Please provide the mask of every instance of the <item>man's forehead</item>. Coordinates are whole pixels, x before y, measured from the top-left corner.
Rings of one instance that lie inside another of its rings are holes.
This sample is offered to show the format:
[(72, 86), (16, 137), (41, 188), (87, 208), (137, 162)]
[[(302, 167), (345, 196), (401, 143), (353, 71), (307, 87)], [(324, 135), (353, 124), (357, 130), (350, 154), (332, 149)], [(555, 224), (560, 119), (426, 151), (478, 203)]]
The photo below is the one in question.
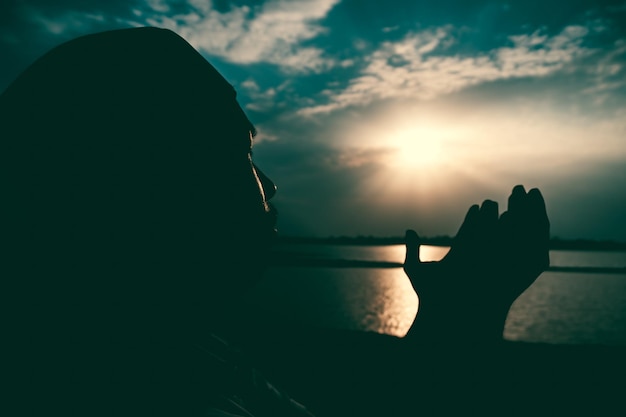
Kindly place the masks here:
[(245, 130), (246, 132), (250, 132), (254, 137), (257, 132), (255, 127), (239, 104), (235, 98), (234, 102), (234, 106), (232, 108), (233, 116), (233, 120), (236, 125), (236, 130)]

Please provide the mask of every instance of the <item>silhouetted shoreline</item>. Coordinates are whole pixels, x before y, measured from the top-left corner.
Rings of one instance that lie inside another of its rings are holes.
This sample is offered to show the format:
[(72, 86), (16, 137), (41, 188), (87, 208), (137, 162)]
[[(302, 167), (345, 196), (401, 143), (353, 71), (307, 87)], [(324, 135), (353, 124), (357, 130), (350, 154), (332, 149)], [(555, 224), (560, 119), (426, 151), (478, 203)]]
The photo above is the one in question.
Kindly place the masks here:
[[(275, 267), (280, 266), (306, 267), (337, 268), (399, 268), (403, 267), (403, 263), (386, 261), (374, 261), (343, 259), (333, 259), (313, 258), (291, 253), (287, 253), (275, 252), (271, 265)], [(581, 267), (555, 266), (553, 267), (548, 267), (546, 271), (576, 273), (594, 273), (617, 274), (626, 274), (626, 267)]]
[[(391, 236), (387, 237), (373, 236), (338, 236), (318, 237), (296, 236), (278, 236), (277, 244), (317, 244), (340, 245), (391, 245), (404, 244), (405, 240), (403, 236)], [(549, 249), (554, 250), (574, 250), (597, 251), (626, 251), (626, 242), (610, 240), (576, 239), (563, 239), (556, 237), (550, 239)], [(421, 237), (423, 244), (437, 246), (451, 246), (453, 238), (449, 236), (435, 236), (433, 237)]]
[[(282, 236), (278, 238), (277, 245), (272, 253), (271, 266), (278, 267), (345, 268), (400, 268), (404, 266), (402, 262), (327, 257), (309, 253), (297, 249), (297, 245), (326, 245), (349, 246), (373, 246), (396, 245), (404, 244), (404, 238), (396, 237), (374, 237), (370, 236), (346, 237), (304, 237)], [(626, 251), (626, 243), (609, 241), (579, 240), (570, 240), (552, 239), (550, 243), (550, 250), (597, 251)], [(590, 266), (559, 266), (550, 266), (547, 271), (556, 272), (583, 273), (626, 274), (626, 267)], [(451, 246), (452, 238), (446, 236), (423, 239), (424, 244), (436, 246)]]

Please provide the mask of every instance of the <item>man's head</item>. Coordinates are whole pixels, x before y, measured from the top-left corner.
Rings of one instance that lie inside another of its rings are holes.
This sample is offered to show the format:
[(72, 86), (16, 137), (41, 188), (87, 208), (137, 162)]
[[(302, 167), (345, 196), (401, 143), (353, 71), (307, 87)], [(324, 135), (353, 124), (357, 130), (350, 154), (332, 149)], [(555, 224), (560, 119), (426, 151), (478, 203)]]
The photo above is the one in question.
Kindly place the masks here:
[(82, 37), (57, 47), (35, 62), (0, 96), (2, 188), (5, 196), (2, 209), (5, 237), (10, 239), (22, 275), (42, 274), (52, 278), (41, 287), (84, 287), (81, 297), (113, 297), (160, 301), (169, 298), (191, 304), (226, 300), (256, 279), (274, 231), (275, 214), (266, 201), (275, 193), (275, 186), (254, 165), (249, 157), (254, 129), (236, 100), (234, 88), (196, 51), (174, 32), (153, 28), (138, 28), (106, 32)]

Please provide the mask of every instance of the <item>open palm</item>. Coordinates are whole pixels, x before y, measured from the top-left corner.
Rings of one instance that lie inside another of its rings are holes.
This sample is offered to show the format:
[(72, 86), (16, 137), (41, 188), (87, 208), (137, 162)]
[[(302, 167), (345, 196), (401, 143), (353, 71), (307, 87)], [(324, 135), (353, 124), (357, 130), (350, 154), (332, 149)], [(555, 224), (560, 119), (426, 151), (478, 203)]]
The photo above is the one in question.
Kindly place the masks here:
[(420, 311), (409, 334), (424, 341), (434, 342), (463, 341), (480, 343), (501, 340), (505, 319), (511, 305), (535, 280), (549, 265), (548, 245), (549, 237), (549, 224), (543, 197), (538, 189), (532, 189), (527, 193), (522, 185), (517, 185), (513, 190), (509, 198), (507, 211), (499, 216), (497, 203), (486, 199), (481, 206), (475, 205), (470, 208), (445, 258), (438, 262), (420, 262), (419, 257), (419, 236), (412, 230), (408, 230), (406, 236), (406, 257), (404, 269), (419, 297)]

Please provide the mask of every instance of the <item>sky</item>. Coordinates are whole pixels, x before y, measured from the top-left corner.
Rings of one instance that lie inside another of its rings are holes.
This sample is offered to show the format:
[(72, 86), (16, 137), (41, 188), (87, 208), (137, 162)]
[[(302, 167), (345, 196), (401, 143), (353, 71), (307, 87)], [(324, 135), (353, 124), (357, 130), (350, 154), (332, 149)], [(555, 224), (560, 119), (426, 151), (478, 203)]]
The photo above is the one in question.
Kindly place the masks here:
[(492, 198), (506, 211), (507, 196), (515, 184), (539, 188), (545, 197), (553, 237), (626, 241), (626, 1), (553, 0), (478, 1), (356, 0), (267, 0), (263, 1), (157, 0), (1, 0), (0, 5), (0, 92), (38, 57), (56, 45), (80, 35), (118, 28), (152, 26), (172, 29), (194, 46), (237, 89), (239, 102), (257, 128), (253, 159), (279, 186), (274, 202), (279, 211), (279, 233), (292, 236), (401, 236), (408, 227), (424, 236), (455, 235), (469, 206)]

